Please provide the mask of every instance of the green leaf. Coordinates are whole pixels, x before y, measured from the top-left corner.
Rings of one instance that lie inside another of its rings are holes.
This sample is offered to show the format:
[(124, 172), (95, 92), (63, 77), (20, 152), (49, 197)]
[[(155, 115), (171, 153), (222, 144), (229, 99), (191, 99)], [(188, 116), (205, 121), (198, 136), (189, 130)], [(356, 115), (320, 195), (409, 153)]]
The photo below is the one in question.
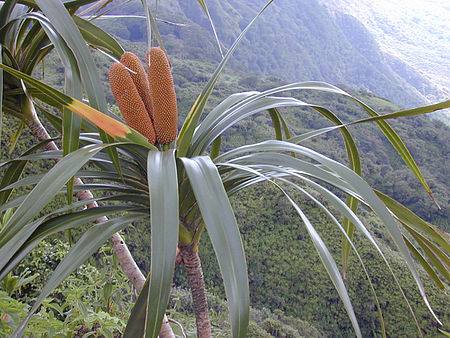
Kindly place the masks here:
[[(63, 215), (52, 218), (40, 224), (32, 234), (14, 254), (14, 255), (1, 271), (0, 276), (0, 280), (12, 269), (16, 267), (25, 256), (32, 250), (44, 239), (52, 234), (81, 226), (86, 223), (94, 221), (103, 216), (107, 216), (121, 211), (125, 211), (129, 210), (134, 211), (137, 209), (132, 206), (125, 206), (115, 205), (113, 206), (100, 206), (95, 208), (91, 208)], [(81, 205), (85, 205), (99, 199), (95, 199), (93, 200), (86, 200), (81, 203), (74, 203), (71, 207), (76, 208)], [(66, 208), (62, 210), (67, 210)]]
[[(401, 139), (389, 124), (383, 119), (378, 119), (379, 114), (361, 101), (338, 88), (324, 83), (318, 83), (319, 85), (315, 89), (344, 95), (352, 99), (361, 105), (374, 119), (373, 119), (378, 125), (380, 129), (391, 143), (408, 166), (430, 195), (432, 197), (431, 189), (429, 187), (426, 181), (408, 150)], [(408, 116), (430, 112), (436, 110), (450, 107), (450, 100), (436, 105), (429, 106), (407, 111), (403, 114), (398, 114), (397, 117), (404, 116)]]
[(438, 110), (446, 109), (450, 108), (450, 100), (446, 100), (438, 103), (420, 107), (386, 114), (382, 115), (375, 116), (359, 120), (349, 123), (349, 125), (352, 124), (362, 123), (381, 120), (391, 119), (403, 117), (406, 117), (431, 113)]
[[(23, 18), (29, 18), (38, 21), (48, 37), (57, 51), (66, 70), (65, 84), (66, 90), (69, 94), (77, 98), (81, 98), (82, 89), (81, 86), (81, 81), (76, 60), (71, 50), (62, 38), (55, 30), (53, 26), (48, 19), (39, 13), (32, 12), (23, 16)], [(66, 109), (63, 109), (63, 130), (63, 153), (66, 154), (77, 149), (79, 145), (79, 134), (82, 120), (80, 116), (74, 114), (70, 111)], [(23, 108), (29, 110), (31, 115), (36, 114), (34, 110), (34, 106), (28, 93), (24, 90), (27, 98)], [(67, 195), (68, 203), (70, 203), (72, 197), (73, 183), (69, 182), (67, 185)]]
[(80, 32), (75, 23), (73, 18), (66, 9), (61, 1), (57, 0), (35, 0), (39, 7), (71, 49), (77, 61), (81, 75), (89, 100), (91, 106), (100, 111), (107, 111), (107, 107), (102, 84), (98, 76), (97, 67), (87, 46)]
[[(2, 5), (0, 9), (0, 21), (2, 24), (7, 23), (13, 9), (17, 2), (17, 0), (8, 0), (10, 1), (5, 1)], [(2, 30), (0, 30), (0, 44), (3, 44), (5, 41), (6, 32)]]
[(267, 111), (273, 108), (299, 106), (309, 106), (305, 103), (293, 98), (275, 97), (266, 97), (263, 95), (255, 95), (247, 98), (225, 110), (215, 119), (211, 121), (216, 115), (215, 113), (209, 120), (210, 113), (200, 125), (196, 131), (193, 139), (193, 143), (189, 153), (189, 155), (195, 156), (203, 153), (210, 143), (225, 131), (238, 122), (243, 119), (259, 112)]
[(450, 337), (450, 333), (441, 329), (438, 329), (438, 331), (444, 335), (444, 336), (449, 337)]
[[(440, 274), (445, 277), (446, 281), (450, 282), (450, 274), (448, 270), (449, 263), (449, 259), (446, 253), (441, 251), (432, 243), (423, 236), (413, 229), (409, 227), (405, 227), (408, 231), (419, 244), (423, 250), (426, 255)], [(436, 253), (442, 258), (446, 265), (446, 267), (435, 254)]]
[[(195, 134), (191, 154), (198, 155), (202, 153), (211, 142), (215, 138), (240, 120), (261, 111), (268, 110), (274, 123), (277, 140), (282, 140), (281, 129), (281, 124), (278, 115), (272, 110), (283, 106), (296, 107), (302, 107), (306, 106), (312, 108), (337, 125), (343, 125), (342, 121), (333, 113), (329, 110), (321, 106), (309, 104), (293, 98), (275, 97), (266, 95), (292, 88), (289, 86), (283, 86), (260, 93), (248, 93), (250, 94), (242, 97), (242, 101), (237, 101), (225, 110), (218, 116), (219, 110), (214, 111), (207, 116), (198, 129)], [(358, 150), (352, 136), (345, 126), (339, 129), (343, 136), (351, 169), (360, 175), (361, 173), (361, 165)], [(343, 268), (345, 273), (347, 267), (350, 247), (346, 238), (344, 238), (343, 247)], [(354, 228), (353, 224), (344, 217), (343, 224), (347, 231), (347, 235), (352, 239)], [(349, 195), (347, 202), (354, 212), (358, 209), (358, 201)]]
[(316, 178), (328, 184), (330, 184), (342, 190), (347, 193), (351, 193), (351, 186), (346, 182), (337, 177), (330, 172), (318, 166), (300, 159), (294, 158), (288, 155), (271, 152), (264, 152), (265, 147), (262, 144), (260, 148), (261, 152), (253, 152), (246, 156), (238, 157), (234, 157), (239, 152), (249, 149), (249, 146), (240, 147), (226, 153), (225, 153), (217, 158), (218, 163), (224, 163), (228, 164), (231, 163), (248, 164), (257, 163), (259, 164), (264, 163), (272, 165), (277, 161), (277, 165), (295, 168), (298, 171), (307, 173), (308, 176)]
[(186, 156), (195, 130), (201, 117), (202, 113), (221, 72), (242, 39), (256, 20), (273, 1), (274, 0), (270, 0), (240, 34), (228, 51), (216, 69), (200, 95), (199, 95), (186, 118), (178, 137), (178, 156)]
[(280, 115), (278, 111), (273, 108), (268, 110), (270, 116), (272, 120), (272, 123), (274, 127), (275, 133), (275, 139), (279, 140), (283, 140), (283, 138), (281, 130), (281, 126)]
[(300, 216), (303, 221), (323, 264), (343, 302), (357, 337), (362, 337), (362, 335), (349, 297), (344, 283), (342, 279), (338, 268), (325, 244), (320, 237), (306, 216), (300, 208), (284, 190), (281, 190)]
[(82, 35), (84, 40), (89, 43), (93, 47), (103, 51), (107, 53), (118, 60), (125, 52), (121, 45), (110, 35), (105, 32), (97, 26), (75, 15), (73, 19), (75, 23), (79, 29)]
[(216, 167), (209, 157), (202, 156), (191, 159), (181, 158), (200, 208), (201, 213), (218, 261), (224, 283), (226, 295), (229, 303), (229, 310), (233, 337), (246, 337), (249, 318), (249, 292), (246, 261), (243, 247), (237, 223), (221, 179)]
[[(58, 0), (35, 0), (42, 11), (65, 41), (73, 53), (78, 63), (82, 81), (91, 106), (95, 109), (104, 112), (108, 112), (105, 95), (103, 91), (103, 87), (98, 74), (96, 65), (82, 35), (76, 25), (72, 17), (67, 10), (62, 2)], [(112, 147), (108, 151), (117, 170), (120, 174), (120, 167), (118, 161), (118, 156)], [(102, 140), (106, 143), (112, 143), (112, 138), (100, 130)]]
[(433, 281), (436, 283), (437, 287), (444, 291), (445, 287), (439, 277), (432, 268), (422, 255), (414, 246), (409, 240), (407, 237), (404, 237), (405, 242), (412, 254), (414, 255), (425, 270)]
[(213, 159), (217, 157), (220, 153), (221, 143), (221, 136), (218, 136), (212, 143), (212, 145), (210, 155), (211, 159)]
[(222, 58), (224, 57), (221, 45), (212, 19), (210, 15), (209, 11), (204, 0), (198, 0), (199, 3), (207, 16), (211, 26), (216, 42), (218, 46), (219, 51)]
[(274, 127), (275, 133), (275, 139), (279, 140), (283, 140), (281, 125), (283, 120), (283, 125), (286, 129), (284, 130), (288, 132), (287, 126), (280, 113), (277, 108), (271, 108), (273, 109), (269, 109), (269, 113), (272, 120), (272, 123)]
[[(30, 192), (0, 233), (0, 257), (4, 260), (8, 260), (16, 250), (12, 250), (10, 241), (14, 240), (16, 246), (20, 246), (31, 234), (37, 221), (33, 222), (33, 226), (27, 225), (29, 221), (43, 209), (54, 196), (75, 173), (92, 157), (98, 152), (106, 147), (105, 145), (90, 145), (70, 154), (65, 158), (59, 162), (46, 174), (35, 188)], [(25, 232), (19, 237), (16, 235), (23, 230)]]
[[(152, 38), (155, 37), (158, 42), (159, 46), (164, 52), (167, 56), (168, 54), (164, 46), (164, 44), (163, 40), (160, 35), (159, 31), (155, 18), (152, 14), (149, 6), (148, 5), (149, 0), (142, 0), (142, 1), (146, 15), (146, 19), (147, 29), (148, 40), (147, 45), (149, 51), (153, 43)], [(156, 9), (155, 11), (155, 16), (156, 14)], [(156, 5), (157, 7), (157, 3), (156, 1)]]
[(374, 190), (377, 195), (395, 216), (400, 222), (409, 226), (425, 234), (432, 239), (443, 248), (445, 252), (450, 253), (450, 245), (448, 241), (448, 237), (446, 240), (441, 234), (441, 230), (438, 229), (429, 224), (416, 215), (410, 210), (404, 206), (400, 203), (394, 200), (388, 196), (379, 191)]
[[(152, 19), (149, 5), (147, 0), (141, 0), (141, 1), (145, 15), (147, 32), (147, 50), (150, 50), (152, 46)], [(146, 64), (148, 61), (149, 60), (146, 60)]]
[(16, 161), (11, 164), (6, 170), (3, 175), (2, 179), (0, 182), (0, 206), (7, 202), (13, 191), (12, 189), (4, 189), (8, 186), (17, 181), (20, 177), (28, 161), (23, 160), (21, 161)]
[(150, 196), (151, 232), (151, 264), (150, 273), (148, 306), (147, 313), (152, 315), (146, 317), (145, 327), (146, 337), (157, 337), (159, 333), (169, 298), (169, 294), (171, 289), (178, 241), (178, 230), (179, 226), (178, 207), (178, 188), (177, 171), (175, 159), (175, 149), (163, 152), (157, 151), (149, 151), (148, 156), (147, 168)]
[[(34, 19), (39, 22), (58, 53), (66, 71), (65, 74), (65, 88), (68, 95), (78, 99), (82, 99), (82, 88), (79, 67), (71, 49), (67, 45), (48, 18), (38, 13), (31, 12), (23, 17)], [(79, 136), (81, 125), (81, 117), (75, 115), (70, 111), (63, 109), (63, 154), (65, 155), (77, 149), (79, 145)], [(71, 195), (70, 186), (69, 184), (68, 191), (68, 195)]]
[(384, 223), (394, 242), (405, 260), (408, 267), (420, 291), (423, 300), (436, 320), (440, 323), (430, 305), (420, 278), (404, 241), (401, 233), (393, 217), (390, 212), (366, 182), (360, 176), (355, 174), (355, 172), (343, 165), (303, 146), (291, 144), (287, 142), (273, 140), (238, 148), (222, 155), (217, 158), (218, 161), (228, 157), (242, 153), (256, 151), (264, 151), (293, 152), (306, 156), (313, 160), (318, 162), (332, 172), (334, 172), (351, 186), (351, 190), (359, 194)]
[(17, 128), (13, 135), (11, 136), (10, 141), (10, 145), (8, 151), (8, 155), (11, 155), (14, 150), (16, 146), (20, 136), (22, 135), (25, 124), (23, 120), (21, 120), (18, 127)]
[(149, 285), (150, 275), (149, 275), (134, 305), (127, 323), (123, 337), (126, 338), (145, 337), (145, 325), (147, 318), (147, 312), (149, 300)]
[(116, 232), (122, 229), (129, 223), (137, 220), (143, 216), (130, 214), (97, 224), (86, 231), (64, 258), (53, 272), (42, 289), (39, 295), (25, 320), (21, 324), (16, 330), (13, 335), (15, 337), (20, 337), (23, 333), (34, 312), (37, 310), (47, 296), (71, 273), (75, 270), (97, 250), (108, 239)]
[[(39, 107), (39, 110), (43, 113), (45, 117), (56, 130), (59, 134), (62, 134), (62, 121), (61, 117), (53, 113), (46, 109), (44, 109), (41, 107)], [(36, 104), (35, 102), (35, 106), (37, 106)]]
[[(280, 87), (260, 93), (256, 92), (242, 93), (229, 97), (220, 105), (210, 113), (205, 118), (195, 132), (193, 139), (193, 144), (189, 153), (191, 155), (199, 155), (204, 152), (211, 142), (229, 128), (242, 119), (262, 111), (274, 109), (281, 107), (308, 107), (312, 108), (324, 116), (338, 126), (342, 126), (340, 130), (344, 138), (346, 148), (351, 168), (357, 173), (361, 174), (361, 166), (358, 151), (352, 136), (345, 127), (338, 117), (331, 111), (323, 107), (311, 104), (292, 98), (267, 96), (271, 94), (295, 88), (302, 88), (310, 83), (300, 83)], [(350, 200), (354, 209), (356, 208), (354, 200)], [(277, 133), (281, 135), (281, 130)]]
[[(379, 315), (383, 338), (386, 337), (385, 326), (380, 304), (370, 277), (365, 265), (358, 251), (354, 245), (348, 233), (347, 229), (341, 226), (337, 220), (325, 206), (304, 189), (301, 188), (293, 182), (287, 181), (305, 194), (321, 208), (332, 220), (336, 224), (343, 234), (343, 237), (355, 253), (365, 273), (370, 286), (371, 291), (374, 297)], [(377, 249), (383, 258), (385, 257), (368, 231), (364, 227), (360, 221), (354, 213), (355, 211), (350, 207), (345, 204), (336, 196), (327, 190), (316, 184), (316, 188), (320, 188), (319, 190), (327, 196), (329, 201), (330, 201), (347, 217), (345, 218), (350, 220), (359, 227)], [(385, 260), (385, 261), (389, 268), (389, 262)], [(309, 182), (315, 184), (315, 182), (311, 181)], [(390, 269), (391, 273), (394, 272)], [(332, 283), (336, 285), (335, 282)]]

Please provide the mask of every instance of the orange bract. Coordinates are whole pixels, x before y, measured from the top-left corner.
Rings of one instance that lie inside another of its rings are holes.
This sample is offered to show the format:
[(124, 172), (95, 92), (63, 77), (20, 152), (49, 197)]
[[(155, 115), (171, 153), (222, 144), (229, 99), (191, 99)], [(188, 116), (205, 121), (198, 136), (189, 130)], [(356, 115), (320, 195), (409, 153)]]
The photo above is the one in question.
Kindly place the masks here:
[(154, 123), (155, 130), (158, 144), (168, 144), (175, 140), (177, 133), (177, 106), (175, 90), (169, 62), (163, 50), (158, 47), (152, 47), (150, 51), (150, 66), (147, 65), (153, 111)]
[(114, 63), (109, 70), (109, 78), (112, 91), (121, 112), (128, 126), (134, 129), (146, 137), (151, 144), (155, 144), (156, 137), (154, 127), (141, 97), (137, 89), (129, 72), (123, 64), (119, 63)]

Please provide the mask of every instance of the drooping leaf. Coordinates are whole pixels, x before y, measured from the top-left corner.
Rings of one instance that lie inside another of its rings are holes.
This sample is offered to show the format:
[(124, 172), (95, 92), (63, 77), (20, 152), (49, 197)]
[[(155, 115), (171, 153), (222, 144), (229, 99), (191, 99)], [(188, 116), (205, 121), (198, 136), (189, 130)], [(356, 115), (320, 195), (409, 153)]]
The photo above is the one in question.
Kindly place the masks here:
[[(53, 25), (72, 51), (80, 67), (79, 68), (86, 94), (89, 100), (90, 105), (95, 109), (106, 113), (108, 111), (103, 87), (98, 74), (96, 65), (83, 37), (71, 16), (61, 1), (57, 0), (35, 0), (39, 7), (46, 16), (51, 21)], [(118, 156), (112, 147), (108, 151), (117, 170), (120, 174), (120, 167), (118, 163)], [(110, 144), (113, 141), (109, 135), (106, 135), (104, 130), (99, 130), (103, 141)]]
[[(410, 227), (405, 227), (408, 231), (413, 237), (415, 240), (419, 244), (423, 251), (436, 269), (449, 283), (450, 281), (449, 263), (449, 258), (445, 253), (441, 251), (431, 242), (419, 233)], [(442, 263), (438, 256), (445, 262), (446, 266)], [(442, 285), (438, 286), (442, 289)], [(432, 275), (430, 276), (434, 279)]]
[[(90, 145), (70, 154), (65, 158), (56, 164), (42, 179), (39, 183), (27, 196), (22, 204), (15, 212), (13, 216), (0, 232), (0, 255), (2, 262), (0, 268), (4, 266), (4, 262), (9, 260), (17, 250), (29, 237), (40, 222), (36, 221), (33, 226), (28, 225), (29, 221), (43, 209), (54, 196), (75, 173), (92, 157), (98, 152), (107, 146), (104, 145)], [(20, 232), (22, 236), (16, 236)]]
[(64, 6), (62, 2), (58, 0), (35, 0), (39, 7), (65, 41), (72, 50), (78, 63), (83, 66), (79, 68), (81, 73), (84, 86), (89, 99), (90, 105), (97, 110), (107, 111), (106, 101), (102, 85), (97, 72), (97, 68), (83, 38), (72, 17)]
[(450, 252), (450, 245), (448, 241), (450, 239), (444, 237), (440, 230), (434, 227), (426, 222), (416, 215), (410, 210), (404, 206), (400, 203), (394, 200), (388, 196), (379, 191), (374, 190), (377, 195), (401, 223), (407, 224), (409, 226), (423, 233), (433, 240), (438, 244), (448, 253)]
[(157, 337), (161, 327), (163, 317), (165, 313), (172, 284), (178, 240), (178, 229), (179, 225), (178, 208), (178, 187), (177, 172), (174, 149), (163, 152), (155, 151), (149, 151), (148, 156), (147, 168), (150, 197), (151, 233), (151, 263), (150, 272), (148, 306), (147, 311), (148, 315), (145, 322), (145, 329), (146, 337)]
[[(21, 260), (43, 240), (50, 235), (59, 232), (78, 227), (88, 222), (92, 222), (101, 217), (127, 210), (135, 211), (137, 209), (129, 205), (125, 206), (116, 205), (112, 206), (103, 206), (83, 210), (55, 217), (40, 224), (29, 238), (20, 248), (0, 272), (0, 280), (8, 273), (19, 264)], [(79, 205), (85, 205), (92, 202), (94, 200), (86, 200), (81, 203), (77, 203), (71, 206), (75, 208)]]
[[(316, 89), (339, 94), (349, 97), (361, 105), (374, 119), (383, 133), (391, 143), (401, 157), (424, 187), (431, 197), (433, 197), (431, 190), (417, 165), (401, 139), (390, 125), (383, 119), (378, 119), (379, 114), (363, 102), (340, 89), (329, 84), (319, 83), (319, 86), (315, 87)], [(439, 104), (406, 111), (402, 116), (411, 115), (422, 114), (436, 110), (450, 107), (450, 100)], [(396, 116), (401, 116), (403, 114), (399, 114)]]
[[(7, 161), (3, 163), (0, 163), (0, 167), (5, 165), (9, 165), (4, 174), (0, 182), (0, 199), (0, 206), (7, 202), (12, 193), (12, 189), (5, 190), (5, 186), (6, 187), (15, 182), (19, 179), (28, 161), (24, 158), (20, 158), (13, 161)], [(45, 141), (41, 142), (27, 150), (23, 155), (25, 156), (31, 154), (35, 152), (47, 143), (53, 141), (53, 138)]]
[(430, 265), (425, 259), (422, 254), (418, 251), (408, 238), (404, 238), (406, 244), (411, 252), (416, 258), (428, 274), (432, 280), (436, 283), (437, 287), (444, 291), (445, 287), (439, 277)]
[(145, 324), (147, 320), (148, 311), (149, 295), (149, 285), (150, 275), (149, 275), (134, 305), (127, 323), (123, 336), (125, 338), (145, 337)]
[(239, 153), (251, 152), (256, 150), (284, 152), (294, 152), (305, 156), (313, 160), (318, 162), (341, 177), (351, 185), (351, 190), (359, 194), (378, 216), (383, 221), (393, 240), (406, 262), (409, 269), (420, 291), (423, 300), (436, 320), (440, 323), (430, 305), (417, 270), (407, 248), (400, 231), (393, 217), (390, 212), (366, 182), (360, 176), (355, 174), (351, 169), (312, 150), (299, 145), (295, 145), (285, 142), (272, 140), (263, 142), (257, 144), (241, 147), (219, 156), (218, 161), (231, 155), (235, 155)]
[[(2, 22), (2, 25), (7, 22), (17, 2), (17, 0), (12, 0), (8, 1), (5, 1), (2, 5), (0, 9), (0, 22)], [(4, 44), (5, 38), (7, 32), (2, 30), (1, 32), (0, 30), (0, 44)]]
[[(38, 21), (55, 48), (65, 68), (65, 90), (68, 95), (80, 100), (82, 96), (82, 87), (80, 73), (77, 62), (73, 53), (66, 43), (55, 29), (49, 19), (40, 13), (31, 12), (24, 16)], [(73, 114), (70, 110), (63, 109), (63, 154), (65, 155), (77, 149), (79, 145), (79, 136), (81, 125), (81, 117)], [(72, 184), (68, 184), (68, 195), (71, 196), (71, 188)], [(28, 103), (29, 109), (34, 109), (33, 103)], [(24, 89), (24, 91), (31, 102), (31, 99)]]
[[(282, 140), (280, 113), (275, 109), (283, 107), (309, 107), (315, 110), (337, 125), (341, 125), (340, 130), (343, 136), (351, 169), (360, 175), (361, 173), (361, 165), (358, 150), (352, 136), (339, 118), (331, 111), (323, 107), (314, 104), (310, 104), (293, 98), (267, 96), (271, 93), (283, 91), (292, 87), (281, 86), (283, 87), (271, 89), (261, 93), (253, 92), (249, 93), (245, 93), (240, 97), (241, 101), (234, 101), (232, 106), (222, 105), (228, 109), (212, 111), (199, 126), (194, 135), (192, 148), (189, 155), (199, 155), (204, 152), (207, 146), (226, 130), (241, 120), (256, 113), (267, 110), (271, 116), (278, 140)], [(346, 271), (350, 249), (347, 239), (343, 237), (343, 270)], [(353, 224), (344, 217), (343, 224), (347, 231), (347, 235), (352, 239), (354, 228)], [(347, 202), (354, 212), (358, 209), (358, 201), (349, 195)]]
[(316, 249), (323, 264), (343, 302), (348, 315), (355, 331), (357, 337), (362, 337), (358, 322), (354, 313), (353, 308), (344, 283), (342, 279), (338, 268), (325, 244), (322, 240), (317, 232), (301, 209), (284, 190), (284, 194), (300, 216), (307, 229), (311, 239)]
[(224, 283), (226, 295), (229, 303), (229, 310), (233, 337), (246, 337), (249, 318), (249, 292), (246, 261), (238, 226), (231, 206), (216, 167), (209, 157), (203, 156), (190, 159), (186, 158), (181, 158), (189, 178), (212, 244), (218, 261)]

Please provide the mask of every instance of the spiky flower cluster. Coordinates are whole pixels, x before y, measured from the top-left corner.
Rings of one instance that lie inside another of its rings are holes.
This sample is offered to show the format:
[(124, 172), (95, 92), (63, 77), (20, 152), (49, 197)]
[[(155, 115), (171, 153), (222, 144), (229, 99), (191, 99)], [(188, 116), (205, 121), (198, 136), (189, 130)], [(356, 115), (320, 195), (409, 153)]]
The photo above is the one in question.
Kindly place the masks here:
[(130, 52), (125, 52), (118, 63), (114, 63), (109, 70), (109, 78), (112, 91), (123, 117), (128, 125), (146, 137), (151, 144), (168, 144), (175, 140), (177, 133), (177, 108), (175, 91), (169, 62), (163, 50), (158, 47), (152, 47), (146, 58), (151, 61), (147, 63), (148, 77), (142, 64), (137, 56)]

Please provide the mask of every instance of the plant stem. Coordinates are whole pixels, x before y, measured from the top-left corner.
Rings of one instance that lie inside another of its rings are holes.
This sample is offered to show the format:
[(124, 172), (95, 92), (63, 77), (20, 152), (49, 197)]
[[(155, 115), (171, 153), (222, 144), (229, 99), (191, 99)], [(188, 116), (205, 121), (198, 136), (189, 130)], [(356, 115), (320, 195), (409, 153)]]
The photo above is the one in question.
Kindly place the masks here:
[[(133, 285), (137, 292), (141, 291), (146, 279), (140, 270), (130, 252), (125, 242), (119, 233), (114, 233), (110, 239), (113, 245), (114, 252), (122, 268), (130, 281)], [(51, 138), (47, 131), (39, 119), (31, 102), (29, 102), (23, 106), (29, 109), (27, 116), (26, 123), (35, 137), (41, 141)], [(165, 314), (159, 336), (161, 338), (176, 338)], [(76, 193), (78, 200), (83, 200), (92, 199), (93, 197), (92, 193), (88, 190), (84, 190)], [(45, 145), (45, 150), (58, 150), (57, 145), (52, 141)], [(96, 220), (96, 223), (104, 222), (108, 220), (107, 216), (102, 216)], [(95, 201), (87, 205), (87, 208), (94, 208), (99, 206)], [(82, 180), (78, 178), (74, 178), (74, 184), (81, 185), (83, 184)]]
[(197, 334), (199, 338), (204, 338), (211, 337), (211, 323), (209, 317), (208, 305), (207, 301), (205, 284), (200, 259), (198, 255), (198, 251), (194, 249), (193, 245), (180, 248), (183, 261), (187, 274), (192, 295), (197, 327)]

